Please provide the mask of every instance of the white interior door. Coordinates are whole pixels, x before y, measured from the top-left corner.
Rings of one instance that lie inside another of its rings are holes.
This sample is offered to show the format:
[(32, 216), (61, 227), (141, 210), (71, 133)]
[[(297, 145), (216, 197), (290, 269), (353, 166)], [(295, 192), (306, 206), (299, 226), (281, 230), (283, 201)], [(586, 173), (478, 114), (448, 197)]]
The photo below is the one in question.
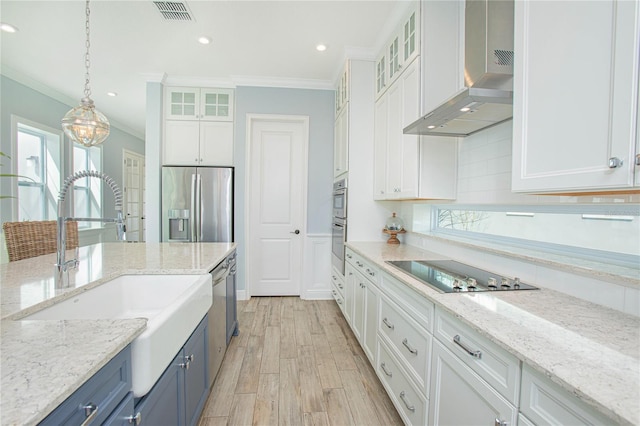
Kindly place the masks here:
[(144, 156), (127, 150), (123, 150), (124, 201), (123, 210), (126, 220), (126, 235), (127, 241), (132, 241), (141, 242), (145, 241), (144, 217), (145, 211), (144, 201), (145, 181), (145, 172), (144, 168), (145, 162)]
[(248, 115), (248, 147), (249, 151), (247, 203), (248, 244), (247, 251), (247, 285), (248, 295), (256, 296), (279, 295), (300, 295), (301, 288), (306, 209), (308, 117), (294, 116)]

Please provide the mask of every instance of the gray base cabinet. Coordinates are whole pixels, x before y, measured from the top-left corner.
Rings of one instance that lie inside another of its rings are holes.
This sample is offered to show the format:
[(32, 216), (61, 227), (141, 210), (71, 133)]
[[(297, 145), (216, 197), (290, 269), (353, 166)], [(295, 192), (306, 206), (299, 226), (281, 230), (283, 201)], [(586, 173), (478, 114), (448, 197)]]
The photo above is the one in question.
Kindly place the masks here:
[(208, 349), (207, 342), (208, 318), (205, 314), (204, 318), (149, 393), (137, 401), (135, 405), (135, 417), (139, 424), (145, 425), (162, 426), (196, 425), (203, 409), (208, 395)]
[[(235, 261), (226, 280), (226, 343), (228, 347), (232, 336), (238, 336), (237, 306), (236, 281), (236, 267)], [(229, 258), (235, 258), (236, 254), (235, 251)]]
[(39, 425), (80, 425), (92, 415), (92, 424), (102, 424), (119, 406), (126, 397), (131, 394), (131, 348), (127, 346), (58, 407), (43, 420)]

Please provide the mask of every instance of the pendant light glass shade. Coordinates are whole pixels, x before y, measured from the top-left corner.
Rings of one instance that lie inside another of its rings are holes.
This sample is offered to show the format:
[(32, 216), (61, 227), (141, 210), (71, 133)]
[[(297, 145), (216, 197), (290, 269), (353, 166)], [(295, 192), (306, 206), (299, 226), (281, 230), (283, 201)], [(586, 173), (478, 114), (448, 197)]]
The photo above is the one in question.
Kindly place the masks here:
[(84, 96), (81, 100), (81, 105), (70, 110), (62, 119), (62, 127), (65, 133), (72, 141), (80, 144), (89, 147), (101, 144), (109, 135), (110, 131), (110, 124), (108, 120), (102, 113), (95, 109), (94, 103), (91, 97), (89, 69), (90, 65), (90, 15), (89, 0), (86, 0), (86, 15), (85, 28), (86, 32), (85, 75), (85, 83)]
[(80, 106), (74, 108), (67, 113), (62, 120), (62, 127), (65, 133), (72, 141), (80, 144), (89, 147), (101, 144), (109, 135), (110, 131), (110, 124), (108, 120), (102, 113), (95, 109), (93, 101), (89, 98), (82, 98)]

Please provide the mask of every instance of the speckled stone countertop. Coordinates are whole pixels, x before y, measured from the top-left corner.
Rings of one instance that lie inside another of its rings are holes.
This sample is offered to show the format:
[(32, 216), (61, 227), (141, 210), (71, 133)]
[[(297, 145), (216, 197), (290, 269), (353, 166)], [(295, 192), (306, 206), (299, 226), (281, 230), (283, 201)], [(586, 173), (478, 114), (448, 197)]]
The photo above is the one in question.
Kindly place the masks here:
[(545, 288), (543, 283), (530, 283), (542, 287), (538, 291), (462, 294), (442, 294), (385, 262), (389, 260), (428, 260), (443, 259), (443, 256), (407, 245), (394, 246), (375, 242), (348, 242), (348, 247), (377, 264), (380, 269), (399, 279), (419, 294), (435, 303), (437, 307), (454, 315), (478, 332), (508, 351), (617, 423), (632, 425), (640, 425), (640, 318), (623, 313)]
[(146, 319), (76, 321), (20, 320), (25, 316), (99, 285), (120, 275), (141, 274), (207, 274), (236, 247), (235, 243), (201, 243), (195, 244), (173, 243), (105, 243), (80, 248), (78, 255), (80, 262), (78, 268), (70, 272), (69, 287), (57, 290), (53, 281), (55, 254), (47, 255), (0, 265), (0, 311), (1, 317), (0, 352), (0, 425), (36, 425), (112, 358), (143, 332), (146, 326)]

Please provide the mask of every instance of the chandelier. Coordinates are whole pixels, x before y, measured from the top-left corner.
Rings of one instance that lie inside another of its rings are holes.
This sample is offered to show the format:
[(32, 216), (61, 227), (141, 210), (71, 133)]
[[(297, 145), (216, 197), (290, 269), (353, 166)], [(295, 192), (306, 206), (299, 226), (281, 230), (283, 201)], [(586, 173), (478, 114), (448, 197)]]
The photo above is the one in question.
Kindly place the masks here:
[(108, 120), (102, 113), (95, 109), (94, 103), (90, 96), (91, 95), (89, 70), (90, 64), (90, 55), (89, 51), (90, 45), (90, 15), (89, 0), (86, 0), (86, 18), (85, 27), (86, 31), (85, 76), (85, 81), (84, 96), (81, 100), (81, 104), (68, 112), (62, 119), (62, 127), (65, 133), (72, 141), (80, 144), (89, 147), (101, 144), (108, 137), (110, 130), (110, 125)]

